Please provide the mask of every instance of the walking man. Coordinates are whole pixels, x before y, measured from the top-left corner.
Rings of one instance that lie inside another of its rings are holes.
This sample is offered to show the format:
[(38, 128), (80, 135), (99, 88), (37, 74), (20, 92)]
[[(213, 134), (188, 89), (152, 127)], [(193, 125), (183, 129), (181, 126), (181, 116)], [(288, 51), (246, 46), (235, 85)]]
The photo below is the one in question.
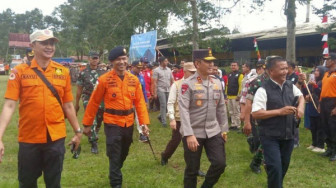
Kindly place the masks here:
[(106, 137), (106, 153), (109, 158), (109, 175), (110, 185), (114, 188), (122, 188), (122, 176), (121, 169), (129, 151), (129, 148), (132, 142), (134, 118), (134, 105), (137, 113), (140, 125), (142, 125), (143, 134), (148, 135), (149, 130), (147, 126), (149, 123), (149, 118), (140, 82), (136, 76), (126, 71), (126, 67), (128, 59), (125, 48), (120, 46), (111, 50), (108, 58), (113, 67), (111, 71), (98, 78), (98, 83), (93, 92), (88, 104), (83, 118), (84, 132), (85, 134), (89, 135), (94, 120), (100, 104), (104, 100), (105, 109), (104, 116), (104, 129)]
[[(19, 144), (18, 163), (20, 168), (18, 172), (19, 187), (26, 188), (37, 187), (37, 179), (43, 174), (46, 187), (60, 188), (61, 176), (65, 150), (64, 144), (66, 135), (65, 115), (72, 127), (75, 134), (70, 143), (75, 145), (75, 150), (78, 148), (82, 134), (82, 130), (78, 123), (72, 101), (73, 100), (69, 70), (63, 66), (51, 60), (55, 52), (55, 45), (58, 40), (49, 29), (34, 31), (30, 36), (31, 46), (35, 53), (34, 59), (30, 63), (17, 65), (10, 74), (5, 95), (5, 99), (3, 109), (0, 118), (0, 163), (4, 154), (4, 146), (2, 139), (4, 132), (10, 121), (11, 117), (15, 110), (17, 101), (19, 100), (19, 129), (18, 140)], [(51, 91), (41, 77), (45, 78), (54, 89), (55, 93)]]
[[(267, 68), (270, 78), (270, 79), (264, 82), (263, 86), (258, 89), (253, 100), (252, 113), (253, 118), (260, 120), (258, 124), (261, 143), (263, 147), (269, 188), (283, 188), (283, 181), (289, 166), (291, 155), (294, 145), (294, 129), (296, 128), (295, 121), (303, 116), (304, 106), (304, 99), (300, 90), (290, 81), (286, 81), (286, 77), (288, 70), (288, 65), (285, 59), (279, 56), (274, 56), (267, 60)], [(298, 104), (296, 108), (295, 98), (298, 98)]]
[[(94, 88), (97, 83), (98, 77), (105, 73), (102, 69), (98, 69), (99, 59), (99, 54), (95, 52), (90, 52), (89, 57), (89, 65), (82, 71), (81, 71), (77, 80), (77, 84), (76, 103), (75, 105), (76, 113), (78, 113), (80, 106), (79, 108), (79, 103), (81, 96), (82, 98), (83, 104), (84, 110), (85, 110)], [(91, 129), (91, 133), (88, 139), (91, 144), (91, 152), (95, 154), (98, 154), (98, 143), (97, 145), (98, 137), (98, 133), (100, 129), (103, 120), (104, 106), (103, 101), (100, 105)]]
[(224, 100), (223, 90), (219, 80), (211, 76), (215, 58), (212, 55), (211, 49), (204, 49), (200, 50), (193, 50), (193, 56), (194, 64), (197, 70), (195, 74), (191, 76), (182, 83), (181, 89), (179, 92), (178, 102), (180, 111), (181, 125), (180, 131), (183, 137), (184, 157), (186, 164), (184, 175), (184, 188), (196, 188), (197, 184), (197, 176), (200, 165), (200, 160), (203, 147), (205, 148), (207, 156), (211, 164), (208, 170), (201, 188), (209, 188), (214, 186), (225, 169), (226, 165), (225, 142), (227, 138), (228, 125), (227, 120), (226, 108)]

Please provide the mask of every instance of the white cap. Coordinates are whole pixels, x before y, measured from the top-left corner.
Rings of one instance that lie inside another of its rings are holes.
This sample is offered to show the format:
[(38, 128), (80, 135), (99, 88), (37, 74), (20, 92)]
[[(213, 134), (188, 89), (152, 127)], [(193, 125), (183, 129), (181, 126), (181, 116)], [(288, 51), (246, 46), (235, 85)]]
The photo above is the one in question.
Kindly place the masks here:
[(37, 30), (33, 32), (30, 36), (30, 42), (32, 43), (36, 41), (44, 41), (50, 39), (54, 39), (57, 43), (59, 40), (55, 37), (54, 37), (53, 33), (54, 32), (48, 29), (43, 29), (45, 30)]

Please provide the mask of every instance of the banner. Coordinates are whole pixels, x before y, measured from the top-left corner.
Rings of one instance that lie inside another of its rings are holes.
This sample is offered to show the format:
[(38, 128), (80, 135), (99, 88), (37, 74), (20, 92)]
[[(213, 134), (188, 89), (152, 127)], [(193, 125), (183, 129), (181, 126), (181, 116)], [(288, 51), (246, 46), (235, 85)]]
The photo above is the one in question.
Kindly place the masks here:
[(136, 60), (140, 60), (140, 58), (146, 58), (150, 62), (155, 62), (156, 56), (156, 49), (155, 51), (157, 40), (157, 31), (156, 30), (140, 34), (132, 35), (131, 38), (131, 42), (129, 52), (130, 63)]

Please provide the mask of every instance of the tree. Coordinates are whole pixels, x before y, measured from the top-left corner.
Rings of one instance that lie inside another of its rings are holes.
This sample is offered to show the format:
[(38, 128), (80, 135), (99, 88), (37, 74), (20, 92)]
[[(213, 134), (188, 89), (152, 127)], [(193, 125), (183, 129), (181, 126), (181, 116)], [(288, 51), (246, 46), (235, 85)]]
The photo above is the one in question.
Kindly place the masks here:
[(296, 0), (286, 0), (285, 8), (284, 12), (287, 18), (287, 31), (286, 50), (286, 59), (290, 61), (295, 62), (296, 61), (296, 57), (295, 53), (296, 53), (295, 47), (296, 41), (295, 33), (296, 23), (295, 24), (296, 13), (295, 8), (296, 10), (295, 1)]

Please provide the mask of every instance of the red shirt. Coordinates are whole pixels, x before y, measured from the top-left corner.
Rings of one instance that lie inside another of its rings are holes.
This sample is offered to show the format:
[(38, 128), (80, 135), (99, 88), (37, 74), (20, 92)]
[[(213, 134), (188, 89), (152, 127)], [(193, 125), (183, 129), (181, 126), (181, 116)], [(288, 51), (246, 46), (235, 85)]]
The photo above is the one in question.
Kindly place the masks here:
[(145, 82), (146, 86), (145, 91), (146, 89), (147, 98), (150, 98), (151, 94), (151, 80), (152, 74), (151, 70), (147, 69), (143, 71), (142, 72)]

